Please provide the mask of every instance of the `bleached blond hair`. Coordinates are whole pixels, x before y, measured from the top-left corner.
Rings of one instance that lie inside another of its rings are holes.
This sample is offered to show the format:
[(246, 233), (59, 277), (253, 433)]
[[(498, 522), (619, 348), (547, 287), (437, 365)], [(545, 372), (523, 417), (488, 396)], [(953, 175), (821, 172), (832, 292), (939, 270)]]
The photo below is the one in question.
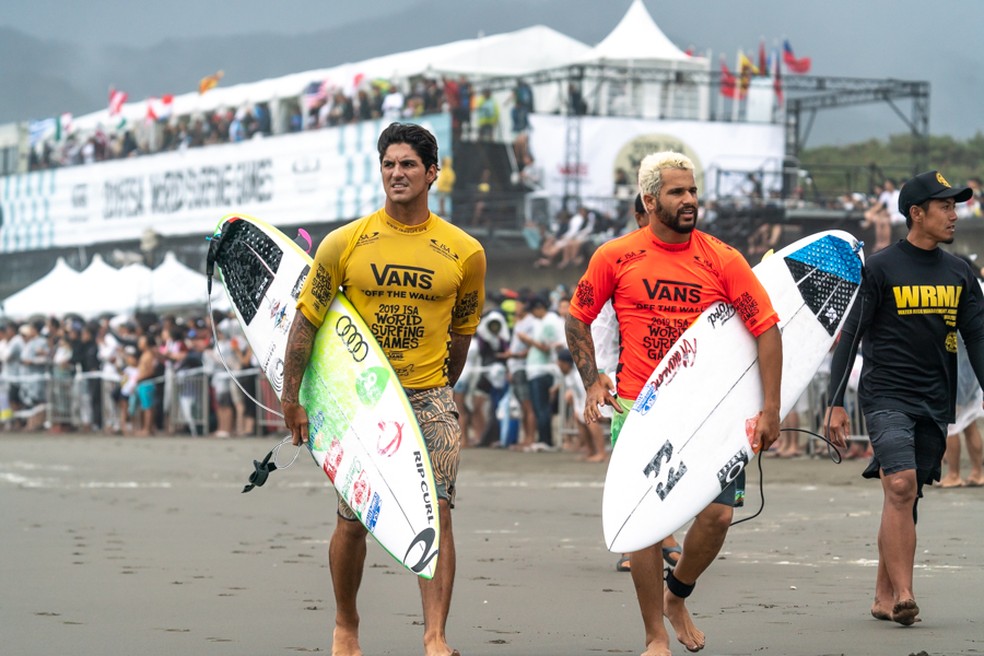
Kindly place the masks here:
[(662, 169), (673, 169), (694, 171), (695, 167), (691, 159), (685, 155), (674, 151), (663, 151), (647, 155), (640, 164), (638, 175), (638, 185), (640, 194), (655, 196), (659, 195), (663, 183), (662, 174)]

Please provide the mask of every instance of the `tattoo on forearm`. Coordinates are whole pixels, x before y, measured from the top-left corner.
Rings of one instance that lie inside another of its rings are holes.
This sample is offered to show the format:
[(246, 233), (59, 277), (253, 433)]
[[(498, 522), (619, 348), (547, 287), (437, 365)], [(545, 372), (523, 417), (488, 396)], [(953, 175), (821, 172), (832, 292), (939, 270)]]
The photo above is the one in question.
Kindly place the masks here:
[(451, 333), (450, 339), (447, 372), (449, 385), (453, 387), (457, 382), (464, 367), (467, 356), (467, 352), (472, 338), (471, 335), (463, 335), (455, 333)]
[(580, 374), (583, 383), (586, 388), (593, 384), (598, 379), (598, 374), (593, 341), (589, 325), (578, 319), (569, 317), (565, 323), (568, 346)]
[(284, 361), (284, 381), (282, 395), (282, 402), (298, 402), (299, 391), (302, 379), (310, 358), (317, 329), (301, 312), (297, 312), (291, 326), (287, 342)]

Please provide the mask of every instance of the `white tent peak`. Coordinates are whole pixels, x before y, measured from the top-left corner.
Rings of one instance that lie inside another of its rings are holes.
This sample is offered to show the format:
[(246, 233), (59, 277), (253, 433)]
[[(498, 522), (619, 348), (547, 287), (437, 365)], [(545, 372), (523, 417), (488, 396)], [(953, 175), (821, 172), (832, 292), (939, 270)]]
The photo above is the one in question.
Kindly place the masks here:
[(53, 299), (57, 299), (66, 289), (73, 288), (75, 280), (81, 275), (68, 264), (63, 257), (58, 257), (52, 270), (27, 287), (9, 296), (0, 303), (0, 315), (5, 315), (16, 318), (25, 318), (33, 314), (46, 314), (56, 307), (58, 303), (53, 303)]
[(621, 20), (609, 34), (589, 52), (584, 61), (606, 61), (611, 62), (634, 61), (638, 62), (647, 61), (691, 61), (695, 59), (678, 48), (661, 30), (641, 0), (634, 0)]
[(114, 272), (118, 270), (106, 262), (98, 252), (92, 257), (88, 266), (82, 271), (85, 272), (89, 271), (100, 272), (107, 270)]

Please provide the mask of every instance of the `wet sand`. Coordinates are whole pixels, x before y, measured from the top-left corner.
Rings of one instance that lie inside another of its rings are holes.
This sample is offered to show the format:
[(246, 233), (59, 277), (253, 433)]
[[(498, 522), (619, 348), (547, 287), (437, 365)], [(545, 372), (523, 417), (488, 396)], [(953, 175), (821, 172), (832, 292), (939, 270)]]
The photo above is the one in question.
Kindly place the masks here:
[[(334, 522), (334, 495), (327, 480), (305, 455), (292, 469), (274, 472), (265, 487), (241, 495), (254, 459), (262, 459), (277, 439), (215, 439), (24, 435), (0, 434), (0, 513), (3, 593), (0, 597), (0, 651), (6, 655), (63, 654), (105, 656), (116, 654), (261, 655), (329, 652), (333, 607), (326, 545)], [(863, 463), (803, 459), (764, 461), (766, 505), (762, 516), (732, 529), (720, 558), (699, 583), (689, 606), (708, 637), (704, 654), (811, 656), (834, 654), (984, 654), (984, 627), (980, 607), (984, 582), (984, 489), (930, 489), (921, 504), (915, 587), (923, 621), (909, 628), (869, 617), (875, 571), (876, 532), (881, 500), (878, 484), (859, 478)], [(463, 454), (454, 524), (458, 555), (458, 572), (449, 627), (450, 642), (466, 656), (639, 654), (644, 636), (629, 574), (614, 572), (615, 557), (602, 544), (600, 509), (605, 466), (581, 463), (571, 454), (467, 450)], [(366, 655), (419, 655), (422, 629), (416, 581), (372, 542), (361, 594), (362, 646)], [(758, 474), (751, 466), (747, 502), (738, 519), (758, 509)], [(688, 653), (674, 642), (673, 654)]]

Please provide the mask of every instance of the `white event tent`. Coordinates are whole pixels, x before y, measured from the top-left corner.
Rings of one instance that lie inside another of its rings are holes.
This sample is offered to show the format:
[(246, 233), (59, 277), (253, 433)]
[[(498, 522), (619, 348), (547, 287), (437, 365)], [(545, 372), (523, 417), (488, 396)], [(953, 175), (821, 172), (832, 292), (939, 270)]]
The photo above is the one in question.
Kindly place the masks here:
[[(195, 308), (204, 313), (209, 299), (205, 275), (180, 263), (172, 253), (168, 253), (161, 264), (152, 270), (142, 264), (133, 264), (117, 269), (109, 265), (97, 253), (83, 272), (76, 272), (60, 257), (51, 272), (28, 287), (2, 301), (0, 315), (23, 319), (36, 315), (55, 315), (77, 314), (87, 318), (108, 314), (128, 314), (138, 311), (165, 311)], [(217, 309), (228, 310), (230, 306), (219, 282), (215, 281), (211, 292), (212, 306)]]
[(26, 318), (33, 314), (46, 314), (54, 308), (56, 303), (55, 299), (60, 299), (66, 289), (75, 289), (74, 283), (79, 276), (79, 272), (69, 266), (63, 258), (59, 257), (51, 271), (33, 283), (4, 299), (0, 305), (0, 315), (22, 318)]
[[(207, 276), (179, 262), (172, 252), (167, 252), (161, 264), (151, 271), (148, 294), (152, 308), (163, 309), (195, 304), (203, 306), (208, 303)], [(226, 309), (230, 307), (221, 285), (217, 280), (213, 280), (211, 296), (213, 307)]]
[(688, 72), (705, 73), (710, 70), (709, 58), (689, 55), (674, 44), (659, 27), (641, 0), (634, 0), (621, 20), (604, 39), (578, 59), (578, 63), (617, 68), (621, 72), (611, 71), (604, 75), (596, 93), (609, 115), (617, 115), (636, 112), (635, 108), (643, 107), (643, 117), (658, 118), (667, 115), (705, 120), (709, 117), (709, 85), (686, 85), (677, 80), (672, 84), (639, 81), (630, 73), (633, 67), (656, 67), (684, 74)]

